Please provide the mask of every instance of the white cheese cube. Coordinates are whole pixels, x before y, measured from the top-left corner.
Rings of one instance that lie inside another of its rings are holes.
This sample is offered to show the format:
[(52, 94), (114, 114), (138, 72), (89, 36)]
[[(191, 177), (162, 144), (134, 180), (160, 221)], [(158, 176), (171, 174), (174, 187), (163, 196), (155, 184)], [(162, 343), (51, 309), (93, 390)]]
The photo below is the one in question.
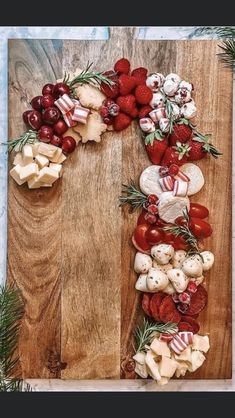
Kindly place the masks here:
[(146, 354), (147, 353), (143, 352), (140, 351), (136, 353), (133, 357), (133, 358), (137, 363), (141, 364), (145, 364)]
[(32, 146), (33, 155), (35, 158), (38, 153), (38, 149), (40, 142), (35, 142)]
[(28, 186), (30, 189), (34, 189), (42, 187), (41, 186), (40, 180), (39, 182), (38, 179), (39, 175), (37, 175), (28, 180)]
[(170, 358), (171, 356), (170, 350), (166, 342), (161, 341), (160, 342), (158, 338), (155, 338), (152, 342), (150, 346), (151, 350), (158, 355), (163, 356), (165, 356)]
[(10, 170), (10, 174), (13, 179), (15, 180), (18, 185), (21, 185), (25, 183), (27, 181), (25, 180), (21, 180), (20, 177), (20, 172), (22, 167), (18, 164)]
[(20, 178), (21, 180), (25, 180), (27, 181), (33, 177), (38, 174), (39, 170), (38, 169), (38, 165), (35, 163), (30, 163), (23, 167), (21, 167), (20, 174)]
[(58, 161), (60, 158), (62, 154), (62, 149), (58, 147), (56, 147), (56, 151), (54, 155), (52, 155), (54, 156), (50, 158), (50, 161), (54, 163), (58, 163)]
[(209, 337), (207, 335), (203, 336), (201, 336), (197, 334), (196, 333), (193, 337), (193, 342), (192, 349), (195, 350), (199, 350), (206, 353), (209, 350), (210, 346), (209, 341)]
[(49, 159), (45, 156), (41, 154), (37, 154), (35, 157), (35, 161), (36, 161), (40, 168), (42, 168), (48, 165), (49, 163)]
[(33, 156), (32, 145), (28, 144), (27, 144), (23, 147), (22, 152), (22, 156), (24, 165), (25, 165), (29, 164), (33, 162)]
[(189, 364), (188, 363), (183, 361), (181, 361), (177, 362), (178, 365), (175, 373), (177, 378), (181, 376), (185, 376), (186, 373), (189, 368)]
[(66, 156), (62, 153), (60, 157), (57, 161), (57, 163), (61, 164), (66, 160)]
[(58, 172), (58, 173), (61, 178), (62, 172), (62, 165), (57, 163), (50, 163), (49, 165), (49, 169), (50, 168)]
[(191, 362), (191, 366), (189, 366), (189, 370), (190, 372), (194, 372), (196, 370), (202, 365), (206, 358), (201, 352), (202, 351), (192, 351)]
[(177, 362), (173, 359), (163, 356), (159, 364), (159, 369), (160, 375), (164, 377), (171, 378), (174, 374), (177, 368)]
[(59, 173), (54, 170), (48, 167), (44, 167), (44, 168), (40, 170), (39, 177), (39, 181), (43, 183), (52, 184), (59, 178)]
[(146, 364), (142, 364), (136, 363), (135, 369), (135, 373), (136, 373), (142, 378), (146, 378), (148, 377), (148, 373)]
[(152, 378), (158, 381), (161, 379), (161, 374), (160, 376), (158, 365), (155, 361), (154, 359), (155, 357), (154, 353), (150, 350), (149, 350), (146, 355), (146, 361), (147, 369), (149, 373)]
[(192, 352), (191, 354), (191, 349), (192, 348), (188, 347), (183, 351), (182, 351), (180, 355), (175, 354), (175, 359), (178, 360), (183, 361), (187, 361), (191, 363), (191, 358)]
[(16, 154), (13, 161), (13, 165), (17, 165), (19, 164), (20, 166), (24, 166), (22, 154), (23, 153), (20, 152), (16, 153)]
[(38, 153), (46, 156), (50, 158), (50, 159), (53, 158), (58, 148), (59, 147), (53, 146), (55, 145), (48, 144), (41, 142), (40, 141), (38, 148)]

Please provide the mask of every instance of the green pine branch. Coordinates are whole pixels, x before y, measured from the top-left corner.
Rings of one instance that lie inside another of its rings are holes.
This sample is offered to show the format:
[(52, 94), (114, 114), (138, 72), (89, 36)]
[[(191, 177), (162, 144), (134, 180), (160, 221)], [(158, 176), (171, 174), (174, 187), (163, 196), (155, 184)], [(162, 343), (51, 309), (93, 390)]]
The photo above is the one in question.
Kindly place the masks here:
[(17, 376), (16, 372), (19, 361), (19, 357), (15, 353), (17, 348), (20, 326), (24, 311), (24, 305), (19, 290), (12, 285), (10, 286), (0, 286), (0, 392), (10, 392), (17, 391), (15, 392), (30, 391), (30, 386)]

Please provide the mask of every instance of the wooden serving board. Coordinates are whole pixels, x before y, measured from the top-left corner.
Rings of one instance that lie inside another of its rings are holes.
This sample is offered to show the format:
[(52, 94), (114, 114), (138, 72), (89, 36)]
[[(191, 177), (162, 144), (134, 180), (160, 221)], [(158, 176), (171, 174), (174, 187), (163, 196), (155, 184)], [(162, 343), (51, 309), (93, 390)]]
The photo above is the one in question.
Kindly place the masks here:
[[(24, 185), (20, 187), (9, 177), (8, 212), (8, 259), (7, 282), (16, 282), (22, 292), (25, 302), (26, 311), (20, 335), (19, 348), (22, 376), (29, 378), (103, 379), (134, 378), (132, 355), (132, 334), (137, 323), (142, 321), (143, 315), (140, 304), (141, 296), (134, 288), (136, 276), (133, 270), (134, 249), (131, 243), (131, 237), (136, 224), (137, 214), (130, 215), (127, 210), (118, 209), (118, 197), (121, 191), (121, 184), (131, 178), (138, 181), (141, 171), (150, 164), (143, 146), (138, 125), (136, 121), (122, 133), (105, 133), (101, 143), (79, 144), (78, 149), (65, 161), (63, 179), (56, 182), (51, 189), (28, 190)], [(109, 41), (9, 40), (9, 139), (18, 136), (24, 129), (21, 116), (31, 98), (40, 93), (43, 85), (63, 76), (65, 71), (72, 73), (79, 67), (84, 68), (88, 60), (95, 63), (94, 68), (101, 71), (111, 68), (117, 59), (124, 56), (129, 58), (133, 67), (146, 66), (150, 72), (156, 71), (164, 73), (176, 72), (195, 85), (195, 99), (198, 109), (198, 129), (204, 132), (212, 132), (214, 145), (223, 152), (223, 157), (216, 161), (212, 158), (199, 162), (206, 180), (203, 190), (191, 200), (206, 205), (210, 211), (210, 221), (214, 229), (213, 237), (207, 240), (206, 247), (215, 253), (216, 258), (214, 268), (206, 274), (206, 284), (209, 295), (208, 305), (200, 317), (202, 333), (210, 333), (211, 348), (204, 364), (198, 371), (185, 377), (195, 379), (214, 379), (231, 378), (231, 159), (232, 137), (232, 74), (219, 63), (216, 55), (219, 49), (216, 41), (143, 41), (133, 39), (134, 29), (125, 29), (116, 28)]]

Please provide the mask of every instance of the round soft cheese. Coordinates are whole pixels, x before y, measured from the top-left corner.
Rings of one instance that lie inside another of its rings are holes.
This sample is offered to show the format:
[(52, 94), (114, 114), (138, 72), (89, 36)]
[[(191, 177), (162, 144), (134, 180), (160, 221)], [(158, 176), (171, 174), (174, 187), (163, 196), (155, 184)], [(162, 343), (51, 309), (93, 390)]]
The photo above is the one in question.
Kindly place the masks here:
[(181, 197), (175, 196), (174, 197), (173, 192), (163, 192), (160, 197), (159, 199), (158, 206), (158, 211), (159, 217), (163, 220), (168, 223), (174, 223), (177, 217), (182, 216), (184, 211), (187, 207), (188, 211), (190, 207), (190, 202), (188, 198), (189, 197)]
[(156, 165), (151, 165), (142, 172), (139, 182), (141, 191), (146, 195), (153, 194), (157, 195), (159, 197), (163, 192), (159, 182), (159, 172), (160, 166)]
[(188, 196), (194, 195), (195, 194), (199, 192), (203, 186), (205, 181), (204, 178), (203, 174), (200, 168), (196, 165), (192, 163), (186, 163), (180, 167), (180, 170), (189, 177), (190, 181), (188, 186), (188, 190), (187, 192)]

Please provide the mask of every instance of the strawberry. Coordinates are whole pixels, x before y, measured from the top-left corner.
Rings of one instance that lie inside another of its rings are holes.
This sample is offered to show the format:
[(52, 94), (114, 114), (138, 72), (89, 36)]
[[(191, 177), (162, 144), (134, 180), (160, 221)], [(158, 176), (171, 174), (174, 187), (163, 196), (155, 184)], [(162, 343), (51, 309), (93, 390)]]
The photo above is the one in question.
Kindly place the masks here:
[(120, 131), (128, 127), (130, 124), (132, 120), (131, 117), (121, 112), (114, 118), (113, 126), (115, 131)]
[(138, 85), (143, 84), (145, 84), (147, 78), (147, 74), (148, 70), (143, 67), (139, 67), (139, 68), (134, 69), (131, 73), (132, 76), (136, 78)]
[(132, 90), (136, 87), (137, 83), (135, 78), (131, 76), (125, 74), (121, 74), (119, 78), (120, 94), (124, 96), (127, 95), (132, 92)]
[(138, 109), (136, 106), (134, 107), (133, 108), (129, 114), (133, 119), (134, 119), (138, 117)]
[(167, 136), (163, 136), (160, 130), (156, 130), (155, 132), (148, 134), (145, 138), (145, 147), (149, 158), (152, 163), (157, 165), (160, 164), (163, 155), (168, 147), (168, 141)]
[(152, 90), (148, 87), (145, 85), (138, 85), (135, 90), (135, 94), (136, 100), (139, 104), (145, 105), (149, 104), (152, 99), (153, 95)]
[(170, 167), (169, 166), (173, 164), (178, 164), (176, 165), (180, 166), (184, 164), (188, 161), (188, 156), (190, 149), (189, 145), (187, 144), (183, 144), (177, 141), (176, 146), (174, 146), (168, 147), (162, 159), (161, 164), (161, 165)]
[(107, 84), (103, 82), (101, 84), (101, 88), (102, 92), (107, 96), (105, 97), (113, 98), (117, 97), (119, 93), (119, 86), (118, 79), (116, 75), (113, 71), (108, 71), (103, 73), (104, 77), (105, 76), (115, 83), (114, 85), (110, 86)]
[(175, 146), (177, 142), (178, 141), (182, 143), (184, 143), (190, 140), (192, 136), (192, 129), (190, 126), (183, 123), (178, 123), (180, 122), (173, 124), (173, 130), (169, 137), (169, 139), (170, 145)]
[(114, 68), (115, 72), (119, 73), (120, 74), (128, 74), (130, 70), (130, 63), (127, 59), (123, 58), (121, 58), (115, 63)]
[(135, 96), (130, 94), (130, 95), (123, 96), (119, 96), (116, 101), (117, 104), (122, 112), (126, 113), (130, 115), (133, 109), (134, 108), (136, 107), (136, 103)]
[(145, 105), (141, 107), (139, 111), (139, 117), (140, 119), (145, 117), (153, 110), (151, 106), (149, 105)]
[(205, 157), (208, 153), (212, 155), (214, 158), (218, 158), (220, 154), (221, 155), (222, 155), (212, 144), (208, 142), (210, 136), (209, 134), (203, 135), (196, 131), (194, 132), (197, 136), (192, 138), (188, 143), (191, 149), (190, 148), (189, 155), (189, 159), (190, 161), (194, 161), (199, 160)]

